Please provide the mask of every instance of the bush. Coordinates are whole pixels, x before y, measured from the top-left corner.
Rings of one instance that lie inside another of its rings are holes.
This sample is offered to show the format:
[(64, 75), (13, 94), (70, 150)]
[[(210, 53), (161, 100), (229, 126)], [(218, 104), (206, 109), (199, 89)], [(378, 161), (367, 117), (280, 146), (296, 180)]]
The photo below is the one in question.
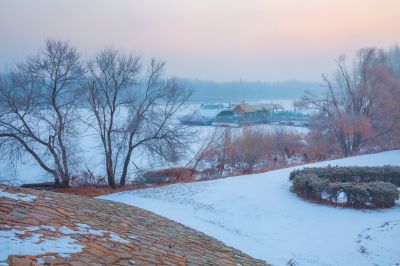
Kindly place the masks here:
[(305, 168), (301, 170), (292, 171), (289, 177), (293, 184), (293, 191), (304, 198), (330, 202), (336, 204), (344, 204), (356, 208), (382, 208), (394, 206), (395, 200), (399, 198), (399, 192), (397, 188), (399, 181), (399, 167), (384, 166), (386, 167), (337, 167), (315, 168)]
[(399, 187), (400, 185), (400, 167), (398, 166), (369, 167), (360, 167), (356, 166), (348, 167), (335, 167), (330, 166), (322, 168), (306, 168), (299, 170), (292, 171), (289, 178), (292, 180), (294, 176), (300, 173), (314, 173), (319, 177), (329, 179), (330, 182), (363, 182), (382, 181), (391, 183)]
[(141, 177), (136, 180), (133, 184), (142, 184), (151, 185), (166, 184), (179, 182), (184, 181), (193, 181), (193, 174), (196, 173), (194, 169), (190, 168), (166, 168), (168, 169), (163, 169), (155, 171), (149, 171), (144, 173)]
[(371, 197), (371, 202), (377, 207), (391, 207), (393, 206), (396, 199), (399, 199), (399, 192), (396, 186), (390, 183), (377, 181), (378, 182), (372, 182), (367, 184), (371, 185), (367, 188), (369, 190)]

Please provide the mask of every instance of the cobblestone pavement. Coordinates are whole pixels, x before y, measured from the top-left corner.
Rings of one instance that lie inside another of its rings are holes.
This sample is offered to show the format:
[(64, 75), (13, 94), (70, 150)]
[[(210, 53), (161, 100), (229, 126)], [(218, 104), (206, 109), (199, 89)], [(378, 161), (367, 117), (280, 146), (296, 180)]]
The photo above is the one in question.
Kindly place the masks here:
[(0, 186), (0, 265), (57, 265), (214, 265), (267, 265), (265, 262), (255, 259), (204, 234), (162, 217), (141, 209), (117, 203), (96, 199), (50, 192), (4, 186)]

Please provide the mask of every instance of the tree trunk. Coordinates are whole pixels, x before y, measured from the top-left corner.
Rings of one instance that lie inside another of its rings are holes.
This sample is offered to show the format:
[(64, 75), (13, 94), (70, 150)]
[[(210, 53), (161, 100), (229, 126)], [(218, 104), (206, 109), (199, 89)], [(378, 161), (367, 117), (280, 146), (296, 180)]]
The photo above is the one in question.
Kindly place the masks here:
[(130, 160), (133, 149), (130, 148), (128, 151), (127, 155), (126, 155), (123, 167), (123, 170), (120, 181), (120, 186), (125, 186), (126, 184), (126, 178), (128, 170)]
[(61, 177), (62, 182), (61, 185), (63, 188), (67, 188), (70, 187), (70, 179), (69, 175), (63, 174)]
[(107, 158), (106, 163), (106, 170), (107, 172), (108, 182), (112, 189), (116, 189), (115, 174), (113, 170), (113, 163), (111, 158)]

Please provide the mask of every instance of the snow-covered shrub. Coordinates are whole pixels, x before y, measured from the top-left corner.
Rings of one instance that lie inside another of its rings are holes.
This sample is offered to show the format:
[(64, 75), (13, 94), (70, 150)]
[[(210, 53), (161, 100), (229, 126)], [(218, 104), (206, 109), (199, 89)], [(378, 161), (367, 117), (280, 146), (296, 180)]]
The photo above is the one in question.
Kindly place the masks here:
[(372, 182), (367, 184), (371, 185), (367, 188), (369, 190), (371, 197), (371, 201), (375, 206), (380, 207), (390, 207), (394, 205), (395, 200), (399, 198), (399, 194), (398, 190), (396, 186), (390, 183), (377, 181), (378, 182)]
[(292, 179), (294, 191), (295, 191), (300, 194), (307, 198), (315, 198), (317, 199), (322, 197), (323, 193), (328, 192), (329, 186), (329, 180), (323, 179), (314, 174), (308, 174), (300, 173), (300, 174), (296, 176)]
[(304, 198), (330, 202), (334, 204), (345, 204), (352, 207), (359, 208), (381, 208), (394, 206), (395, 200), (399, 198), (399, 193), (396, 185), (399, 180), (397, 174), (400, 167), (337, 167), (315, 168), (306, 168), (302, 170), (296, 170), (291, 173), (289, 177), (293, 184), (293, 191)]
[(306, 168), (299, 170), (292, 171), (289, 178), (291, 179), (299, 173), (313, 173), (321, 178), (325, 178), (330, 180), (330, 182), (363, 182), (382, 181), (391, 183), (397, 186), (400, 186), (400, 167), (398, 166), (367, 167), (363, 167), (355, 166), (348, 167), (328, 166), (329, 167), (315, 168)]

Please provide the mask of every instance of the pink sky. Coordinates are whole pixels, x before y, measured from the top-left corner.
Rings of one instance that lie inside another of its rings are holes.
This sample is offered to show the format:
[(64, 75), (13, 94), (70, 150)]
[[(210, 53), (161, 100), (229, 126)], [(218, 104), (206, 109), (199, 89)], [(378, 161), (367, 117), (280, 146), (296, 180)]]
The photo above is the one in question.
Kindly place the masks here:
[(60, 38), (69, 40), (84, 53), (90, 55), (95, 50), (107, 46), (111, 46), (140, 54), (147, 58), (154, 56), (167, 61), (168, 73), (172, 75), (221, 81), (230, 80), (257, 80), (272, 81), (288, 79), (311, 80), (319, 80), (321, 72), (330, 72), (333, 67), (333, 60), (339, 55), (345, 53), (351, 56), (358, 48), (366, 46), (378, 46), (386, 48), (398, 42), (400, 37), (400, 0), (140, 0), (0, 0), (0, 64), (11, 63), (34, 51), (41, 46), (46, 38)]

